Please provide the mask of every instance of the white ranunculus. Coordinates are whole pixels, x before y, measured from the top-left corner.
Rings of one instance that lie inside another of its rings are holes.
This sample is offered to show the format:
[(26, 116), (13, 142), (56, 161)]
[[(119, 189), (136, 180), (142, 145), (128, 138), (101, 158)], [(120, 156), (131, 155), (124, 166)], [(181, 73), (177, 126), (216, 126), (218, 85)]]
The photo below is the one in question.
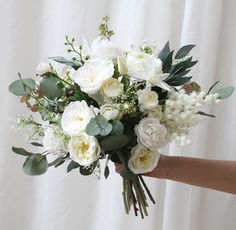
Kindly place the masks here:
[(63, 156), (68, 152), (67, 144), (67, 139), (65, 135), (57, 126), (53, 125), (49, 125), (44, 128), (44, 135), (42, 139), (42, 144), (46, 151), (54, 155)]
[(159, 119), (150, 117), (146, 117), (141, 120), (138, 125), (135, 126), (135, 132), (138, 137), (138, 142), (146, 147), (150, 149), (157, 149), (162, 147), (166, 144), (167, 144), (166, 138), (165, 138), (167, 133), (166, 129), (164, 125), (160, 124)]
[(157, 107), (148, 111), (148, 117), (158, 118), (160, 121), (163, 117), (163, 115), (162, 108), (159, 104)]
[(105, 104), (100, 107), (100, 114), (104, 116), (107, 120), (121, 119), (122, 115), (122, 114), (119, 107), (121, 107), (117, 104)]
[(128, 166), (131, 171), (136, 174), (141, 174), (153, 171), (153, 169), (157, 166), (160, 156), (160, 155), (157, 150), (151, 150), (141, 145), (136, 145), (131, 151), (131, 155), (129, 160), (128, 162)]
[(113, 76), (114, 72), (114, 67), (112, 62), (105, 60), (98, 59), (94, 59), (92, 60), (86, 61), (84, 65), (76, 71), (76, 72), (72, 77), (72, 78), (81, 88), (81, 90), (89, 94), (96, 94), (101, 88), (104, 82), (106, 81)]
[(146, 53), (142, 52), (133, 51), (133, 52), (128, 53), (127, 58), (128, 75), (129, 75), (134, 79), (138, 80), (139, 81), (145, 81), (149, 84), (152, 85), (157, 86), (166, 90), (171, 90), (171, 87), (163, 81), (167, 78), (168, 74), (163, 73), (162, 68), (162, 61), (154, 56)]
[(123, 92), (123, 84), (118, 80), (114, 78), (110, 78), (112, 79), (107, 80), (102, 86), (101, 90), (104, 95), (109, 98), (114, 98), (120, 96)]
[(72, 136), (69, 142), (68, 148), (69, 150), (70, 155), (73, 161), (77, 162), (78, 163), (83, 166), (89, 166), (93, 163), (99, 158), (101, 150), (97, 140), (94, 136), (90, 136), (83, 132), (75, 136)]
[(113, 59), (123, 54), (123, 51), (119, 48), (112, 42), (107, 39), (104, 39), (100, 37), (98, 37), (92, 42), (91, 47), (91, 58), (99, 58), (103, 59), (105, 58), (109, 58)]
[(117, 58), (118, 70), (121, 75), (127, 75), (128, 73), (127, 63), (126, 58), (125, 56), (118, 56)]
[(52, 72), (52, 68), (50, 64), (46, 62), (43, 62), (39, 64), (36, 69), (37, 74), (42, 75), (48, 72)]
[(61, 124), (63, 131), (70, 135), (76, 135), (85, 130), (87, 125), (90, 121), (91, 118), (95, 116), (93, 109), (90, 108), (85, 101), (78, 101), (74, 102), (71, 102), (65, 109), (62, 115)]
[(152, 91), (148, 88), (141, 90), (138, 92), (138, 98), (139, 104), (141, 108), (141, 109), (145, 110), (149, 110), (153, 109), (157, 106), (159, 101), (158, 100), (158, 94), (154, 91)]

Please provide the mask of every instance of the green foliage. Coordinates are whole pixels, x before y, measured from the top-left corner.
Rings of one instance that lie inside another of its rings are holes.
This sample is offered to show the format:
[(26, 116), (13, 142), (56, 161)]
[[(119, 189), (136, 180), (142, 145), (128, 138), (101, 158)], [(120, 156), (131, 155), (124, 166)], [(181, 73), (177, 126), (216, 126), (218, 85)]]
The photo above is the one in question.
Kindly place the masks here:
[(110, 173), (109, 167), (107, 166), (106, 166), (104, 171), (104, 175), (105, 179), (107, 179)]
[(126, 135), (120, 134), (115, 135), (109, 136), (102, 140), (100, 143), (101, 148), (105, 151), (113, 151), (118, 150), (124, 147), (129, 143), (130, 139), (130, 137)]
[(203, 111), (199, 111), (196, 113), (203, 116), (207, 116), (210, 117), (215, 118), (215, 116), (204, 112)]
[(48, 167), (55, 166), (53, 167), (57, 167), (65, 162), (64, 158), (63, 157), (59, 157), (57, 158), (53, 161), (48, 164)]
[(52, 75), (48, 77), (44, 77), (40, 82), (40, 89), (41, 93), (45, 96), (50, 100), (58, 99), (61, 98), (61, 97), (63, 93), (63, 85), (52, 73)]
[(24, 78), (26, 79), (20, 79), (13, 82), (9, 85), (9, 88), (8, 88), (11, 93), (17, 96), (25, 96), (29, 94), (30, 94), (31, 91), (35, 90), (35, 81), (33, 79), (29, 78)]
[(175, 56), (175, 59), (180, 59), (186, 57), (184, 56), (188, 56), (186, 55), (196, 46), (194, 45), (188, 45), (181, 47), (177, 52)]
[(67, 168), (67, 173), (68, 173), (72, 170), (77, 168), (81, 166), (76, 162), (72, 160), (68, 165)]
[(48, 164), (47, 159), (45, 155), (37, 154), (31, 154), (31, 155), (27, 157), (24, 163), (23, 168), (24, 172), (29, 175), (33, 176), (40, 175), (46, 172), (48, 168)]
[(43, 147), (43, 145), (39, 143), (35, 142), (32, 142), (31, 145), (39, 147)]
[(133, 173), (129, 170), (124, 170), (119, 174), (124, 178), (130, 180), (134, 180), (136, 177), (137, 179), (137, 175)]
[(171, 51), (166, 58), (163, 63), (163, 72), (166, 73), (169, 71), (172, 65), (173, 53), (175, 51)]
[(219, 100), (220, 99), (222, 100), (227, 98), (229, 97), (233, 94), (234, 90), (234, 87), (231, 86), (229, 87), (222, 88), (216, 91), (215, 94), (216, 92), (219, 96)]
[(65, 59), (64, 57), (57, 56), (55, 57), (51, 57), (47, 58), (50, 59), (54, 60), (54, 61), (59, 63), (62, 64), (69, 66), (76, 70), (81, 66), (77, 63), (73, 61)]
[(96, 165), (92, 165), (89, 167), (85, 167), (81, 166), (79, 170), (81, 175), (86, 176), (87, 176), (92, 174), (94, 169)]
[(24, 156), (31, 156), (29, 155), (34, 154), (32, 153), (27, 151), (23, 148), (12, 147), (12, 151), (17, 154)]
[(167, 58), (169, 55), (171, 51), (170, 52), (169, 40), (165, 45), (163, 49), (159, 52), (158, 58), (164, 63)]
[(113, 31), (108, 29), (108, 21), (111, 19), (107, 16), (105, 16), (105, 18), (104, 16), (102, 20), (104, 21), (100, 24), (99, 28), (100, 34), (100, 36), (103, 38), (107, 38), (109, 41), (110, 39), (114, 34), (114, 32)]
[(179, 86), (183, 85), (188, 82), (193, 78), (191, 77), (173, 77), (171, 78), (170, 78), (164, 81), (169, 85), (172, 86)]
[(111, 122), (112, 126), (112, 130), (111, 133), (112, 135), (117, 134), (123, 134), (124, 130), (124, 126), (123, 123), (118, 120), (112, 120)]

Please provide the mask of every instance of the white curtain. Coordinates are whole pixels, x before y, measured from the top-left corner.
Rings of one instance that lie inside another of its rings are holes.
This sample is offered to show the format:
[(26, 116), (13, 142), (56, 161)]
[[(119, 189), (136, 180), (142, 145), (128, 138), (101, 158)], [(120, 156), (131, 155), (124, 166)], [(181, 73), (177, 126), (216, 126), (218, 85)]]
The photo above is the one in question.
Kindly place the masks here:
[[(123, 47), (141, 43), (144, 39), (155, 40), (161, 48), (166, 41), (170, 40), (172, 48), (177, 48), (181, 45), (191, 43), (197, 45), (193, 52), (196, 58), (200, 60), (192, 72), (196, 81), (203, 85), (205, 90), (217, 80), (221, 80), (221, 85), (236, 85), (236, 0), (118, 0), (36, 0), (0, 0), (0, 80), (1, 123), (0, 136), (0, 229), (11, 230), (74, 230), (78, 229), (95, 230), (125, 230), (132, 229), (141, 230), (145, 229), (162, 230), (236, 230), (236, 196), (224, 193), (195, 187), (174, 182), (147, 178), (146, 180), (156, 199), (157, 205), (150, 205), (148, 217), (144, 220), (124, 213), (121, 192), (121, 178), (115, 172), (111, 164), (112, 172), (108, 179), (97, 180), (95, 176), (83, 177), (76, 171), (66, 174), (66, 166), (62, 166), (55, 170), (51, 168), (45, 175), (37, 177), (30, 177), (24, 174), (22, 170), (23, 158), (15, 155), (11, 152), (11, 146), (26, 146), (24, 134), (16, 134), (10, 129), (11, 119), (17, 114), (27, 114), (27, 111), (17, 98), (9, 94), (7, 89), (10, 82), (17, 78), (17, 72), (21, 72), (23, 76), (34, 77), (37, 64), (49, 56), (60, 55), (66, 51), (63, 45), (65, 33), (80, 40), (82, 34), (90, 41), (98, 35), (97, 28), (103, 15), (109, 15), (111, 19), (111, 27), (117, 33), (113, 40)], [(191, 132), (192, 144), (180, 150), (171, 145), (165, 152), (174, 155), (192, 156), (215, 159), (236, 160), (236, 106), (236, 94), (223, 103), (212, 107), (210, 111), (216, 115), (217, 119), (209, 119)]]

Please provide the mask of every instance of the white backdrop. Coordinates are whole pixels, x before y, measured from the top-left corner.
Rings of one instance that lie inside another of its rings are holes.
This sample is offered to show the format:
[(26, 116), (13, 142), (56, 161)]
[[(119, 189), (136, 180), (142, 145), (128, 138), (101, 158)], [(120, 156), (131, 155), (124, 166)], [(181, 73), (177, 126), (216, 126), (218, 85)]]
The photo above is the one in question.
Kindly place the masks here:
[[(22, 146), (25, 140), (24, 135), (15, 134), (10, 128), (11, 124), (10, 119), (16, 114), (24, 114), (28, 111), (23, 106), (19, 104), (17, 98), (9, 94), (7, 88), (10, 82), (16, 79), (18, 71), (25, 76), (35, 76), (35, 66), (47, 56), (59, 55), (65, 51), (63, 44), (65, 33), (79, 38), (82, 33), (90, 42), (98, 33), (97, 28), (103, 16), (107, 14), (111, 17), (111, 26), (116, 33), (114, 40), (121, 46), (126, 47), (130, 44), (140, 43), (144, 39), (157, 40), (161, 47), (167, 40), (171, 40), (171, 46), (177, 48), (180, 44), (193, 43), (197, 45), (193, 52), (200, 61), (193, 71), (196, 81), (205, 85), (206, 89), (219, 78), (222, 85), (236, 85), (236, 0), (230, 0), (123, 0), (36, 0), (0, 0), (0, 76), (1, 80), (0, 89), (1, 110), (0, 131), (0, 229), (9, 230), (74, 230), (78, 229), (95, 230), (126, 230), (130, 229), (181, 230), (236, 230), (236, 197), (232, 195), (173, 182), (154, 179), (146, 179), (155, 196), (158, 205), (149, 207), (149, 218), (142, 220), (124, 214), (121, 192), (121, 178), (113, 172), (108, 180), (103, 179), (99, 180), (92, 176), (88, 178), (80, 176), (76, 171), (66, 175), (66, 167), (62, 166), (56, 170), (50, 169), (47, 174), (39, 177), (29, 177), (23, 173), (22, 168), (23, 159), (13, 154), (10, 149), (12, 145)], [(210, 109), (218, 118), (209, 120), (192, 131), (193, 144), (179, 151), (172, 145), (165, 151), (171, 154), (203, 157), (207, 158), (236, 160), (236, 106), (236, 94), (230, 99)]]

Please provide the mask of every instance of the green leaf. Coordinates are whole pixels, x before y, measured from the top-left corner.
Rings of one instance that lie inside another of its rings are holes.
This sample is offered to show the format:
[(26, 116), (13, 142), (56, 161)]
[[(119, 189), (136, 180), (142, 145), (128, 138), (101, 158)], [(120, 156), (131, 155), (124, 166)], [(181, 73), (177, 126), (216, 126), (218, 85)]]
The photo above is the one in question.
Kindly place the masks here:
[(175, 56), (175, 59), (180, 59), (185, 57), (195, 46), (196, 45), (187, 45), (182, 47), (178, 50), (178, 51)]
[(45, 96), (50, 100), (59, 99), (62, 95), (63, 93), (61, 84), (59, 80), (52, 76), (50, 77), (46, 77), (42, 79), (40, 83), (40, 87), (41, 93)]
[(120, 134), (118, 134), (116, 135), (109, 136), (102, 140), (100, 144), (101, 148), (105, 151), (111, 151), (118, 150), (122, 148), (128, 144), (131, 138), (126, 135)]
[(222, 100), (227, 98), (229, 97), (233, 94), (234, 90), (234, 87), (231, 86), (229, 87), (222, 88), (216, 91), (215, 94), (216, 92), (219, 96), (219, 100), (220, 99)]
[(32, 142), (31, 145), (39, 147), (43, 147), (43, 145), (39, 143), (35, 142)]
[(136, 178), (138, 176), (136, 174), (132, 173), (132, 172), (127, 170), (123, 170), (120, 174), (123, 178), (130, 180), (132, 180)]
[(40, 175), (46, 172), (48, 168), (48, 164), (47, 159), (45, 155), (37, 154), (31, 154), (31, 155), (27, 157), (24, 163), (23, 168), (24, 172), (29, 175), (33, 176), (38, 175)]
[(190, 81), (192, 77), (181, 77), (177, 78), (173, 77), (165, 81), (168, 85), (173, 86), (179, 86), (183, 85), (189, 81)]
[(95, 136), (100, 134), (100, 130), (101, 130), (99, 126), (96, 122), (95, 118), (91, 118), (91, 119), (87, 126), (86, 127), (86, 133), (91, 136)]
[(118, 120), (112, 120), (111, 124), (112, 122), (112, 129), (111, 133), (112, 135), (117, 134), (123, 134), (124, 130), (124, 126), (123, 123)]
[(76, 162), (72, 160), (67, 167), (67, 173), (68, 173), (72, 170), (77, 168), (81, 166)]
[(9, 85), (9, 88), (8, 88), (10, 92), (17, 96), (23, 96), (28, 95), (31, 91), (35, 89), (35, 82), (34, 80), (30, 78), (25, 78), (27, 79), (20, 79), (13, 82)]
[(107, 179), (110, 173), (109, 167), (107, 166), (106, 166), (104, 171), (104, 175), (105, 179)]
[(17, 154), (24, 156), (29, 156), (34, 153), (29, 152), (22, 148), (12, 147), (12, 151)]
[(158, 56), (158, 57), (163, 63), (165, 61), (171, 51), (170, 52), (169, 40), (165, 45), (164, 47), (160, 52)]
[(96, 162), (95, 164), (93, 164), (89, 167), (85, 167), (81, 166), (79, 170), (80, 170), (80, 174), (86, 176), (91, 175), (93, 172), (96, 166)]
[(76, 62), (65, 59), (64, 57), (57, 56), (55, 57), (50, 57), (47, 59), (51, 59), (55, 61), (56, 62), (61, 63), (59, 64), (64, 64), (73, 68), (76, 70), (81, 66), (77, 63)]
[(103, 116), (99, 114), (99, 115), (96, 116), (95, 119), (96, 122), (100, 128), (100, 135), (103, 136), (107, 136), (112, 130), (112, 126)]
[(175, 51), (171, 51), (167, 57), (166, 58), (163, 64), (163, 72), (166, 73), (169, 71), (172, 65), (173, 53)]
[(64, 157), (59, 157), (57, 158), (53, 161), (48, 164), (48, 167), (55, 166), (56, 168), (57, 164), (59, 166), (58, 164), (62, 162), (63, 163), (66, 161), (62, 158)]
[(210, 114), (208, 114), (202, 111), (197, 111), (199, 112), (195, 113), (203, 116), (207, 116), (210, 117), (215, 118), (215, 116)]

